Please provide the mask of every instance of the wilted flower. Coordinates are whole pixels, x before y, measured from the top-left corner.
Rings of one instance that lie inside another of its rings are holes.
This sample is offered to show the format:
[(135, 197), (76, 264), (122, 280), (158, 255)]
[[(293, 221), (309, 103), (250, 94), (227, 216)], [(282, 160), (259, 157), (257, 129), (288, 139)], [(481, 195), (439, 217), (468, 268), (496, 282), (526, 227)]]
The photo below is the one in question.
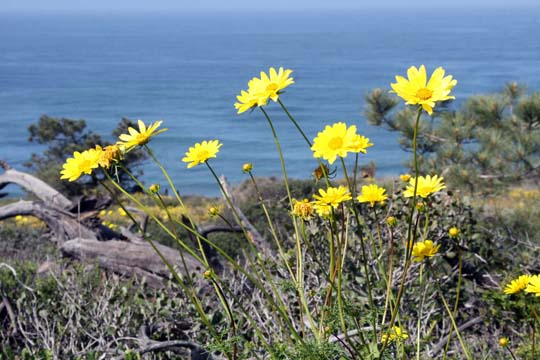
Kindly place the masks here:
[(313, 205), (308, 199), (304, 199), (300, 201), (293, 199), (293, 209), (292, 214), (304, 220), (310, 220), (313, 215), (314, 210)]
[(387, 332), (382, 335), (382, 337), (381, 341), (384, 342), (389, 341), (387, 342), (400, 341), (407, 339), (409, 336), (407, 332), (399, 327), (400, 326), (392, 326), (394, 327)]

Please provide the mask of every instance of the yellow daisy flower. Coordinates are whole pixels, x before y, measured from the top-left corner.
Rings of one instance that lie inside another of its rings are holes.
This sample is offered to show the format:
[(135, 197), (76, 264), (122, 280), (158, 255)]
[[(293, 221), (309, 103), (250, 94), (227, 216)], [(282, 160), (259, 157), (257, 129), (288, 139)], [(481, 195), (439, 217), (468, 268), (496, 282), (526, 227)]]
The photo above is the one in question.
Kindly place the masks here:
[(531, 276), (527, 274), (519, 276), (517, 279), (512, 280), (509, 284), (507, 284), (504, 290), (504, 293), (509, 295), (510, 294), (514, 294), (526, 289), (528, 285), (531, 278)]
[(403, 182), (407, 182), (411, 179), (411, 175), (409, 174), (402, 174), (399, 176), (400, 178)]
[(412, 252), (413, 260), (418, 262), (422, 261), (426, 257), (431, 257), (435, 255), (440, 247), (440, 245), (435, 245), (432, 240), (424, 240), (426, 241), (416, 243), (413, 247)]
[(369, 202), (371, 207), (373, 207), (377, 201), (383, 204), (386, 199), (387, 201), (386, 189), (380, 187), (375, 184), (369, 184), (371, 185), (362, 186), (361, 194), (356, 198), (360, 203)]
[[(417, 192), (417, 196), (425, 198), (447, 187), (446, 186), (443, 181), (443, 177), (438, 177), (438, 175), (431, 176), (427, 175), (426, 177), (420, 176), (418, 179)], [(414, 193), (415, 182), (415, 178), (411, 178), (409, 181), (409, 185), (403, 193), (405, 197), (413, 197)]]
[(67, 179), (71, 182), (77, 180), (81, 175), (86, 174), (88, 175), (92, 173), (93, 169), (97, 168), (99, 164), (101, 153), (95, 149), (90, 149), (82, 152), (83, 153), (75, 151), (72, 158), (68, 158), (63, 165), (63, 170), (60, 171), (61, 175), (60, 179)]
[(308, 220), (312, 218), (314, 211), (313, 205), (308, 199), (304, 199), (300, 201), (293, 199), (293, 209), (292, 214), (304, 220)]
[(257, 106), (258, 102), (258, 97), (248, 91), (246, 91), (242, 90), (240, 95), (236, 96), (238, 101), (234, 105), (237, 110), (238, 110), (237, 113), (240, 114)]
[(206, 162), (211, 158), (215, 158), (220, 148), (223, 144), (216, 140), (211, 140), (209, 141), (202, 141), (201, 143), (197, 143), (186, 152), (184, 157), (181, 161), (188, 163), (187, 168), (191, 168), (198, 165)]
[(128, 130), (129, 134), (121, 134), (119, 137), (119, 141), (117, 145), (125, 147), (128, 150), (132, 148), (137, 146), (144, 145), (149, 142), (150, 138), (163, 132), (169, 129), (163, 129), (156, 131), (158, 127), (162, 124), (162, 121), (157, 121), (152, 124), (147, 128), (142, 120), (138, 120), (139, 131), (129, 126)]
[(314, 203), (313, 201), (313, 207), (316, 213), (321, 217), (326, 218), (330, 217), (331, 213), (332, 206), (321, 203), (315, 201)]
[(346, 157), (348, 152), (353, 150), (353, 148), (360, 151), (357, 145), (359, 140), (356, 133), (356, 126), (352, 125), (349, 128), (344, 122), (338, 122), (331, 126), (327, 125), (323, 131), (318, 133), (317, 137), (314, 140), (311, 149), (314, 153), (313, 156), (316, 158), (322, 158), (326, 160), (332, 165), (338, 156)]
[(454, 86), (457, 84), (457, 80), (453, 79), (451, 75), (445, 76), (445, 70), (441, 67), (437, 67), (426, 84), (427, 76), (425, 66), (422, 64), (418, 70), (414, 65), (410, 67), (407, 72), (408, 80), (401, 76), (396, 76), (396, 83), (391, 83), (392, 91), (405, 100), (407, 105), (412, 105), (416, 104), (420, 105), (430, 116), (436, 103), (437, 102), (456, 98), (449, 95)]
[(374, 144), (370, 143), (370, 139), (362, 135), (357, 134), (353, 140), (351, 145), (350, 147), (350, 151), (356, 153), (360, 153), (360, 152), (365, 154), (367, 152), (366, 150), (369, 146), (370, 148)]
[(293, 71), (289, 69), (285, 70), (281, 66), (277, 72), (274, 67), (270, 67), (268, 75), (264, 72), (260, 71), (260, 78), (254, 77), (248, 83), (248, 91), (242, 90), (241, 93), (237, 97), (237, 101), (234, 105), (238, 112), (238, 114), (242, 113), (256, 106), (265, 106), (269, 99), (277, 101), (282, 90), (295, 82), (290, 75)]
[(392, 326), (394, 327), (387, 332), (382, 335), (382, 342), (386, 342), (386, 341), (390, 342), (397, 341), (401, 341), (407, 339), (409, 336), (407, 332), (399, 327), (400, 326)]
[(265, 106), (270, 98), (276, 103), (282, 90), (295, 82), (290, 75), (293, 71), (289, 69), (285, 70), (281, 66), (277, 72), (274, 67), (270, 67), (268, 76), (265, 72), (260, 71), (260, 78), (255, 77), (250, 80), (248, 84), (248, 92), (255, 95), (257, 98), (257, 106)]
[(319, 195), (312, 195), (316, 200), (316, 204), (324, 205), (329, 206), (335, 208), (341, 203), (348, 200), (352, 199), (351, 195), (348, 189), (343, 186), (336, 187), (338, 188), (333, 187), (329, 187), (326, 191), (323, 189), (319, 189)]
[(528, 293), (533, 293), (538, 297), (540, 297), (540, 275), (531, 275), (533, 276), (529, 276), (529, 280), (527, 285), (524, 291)]

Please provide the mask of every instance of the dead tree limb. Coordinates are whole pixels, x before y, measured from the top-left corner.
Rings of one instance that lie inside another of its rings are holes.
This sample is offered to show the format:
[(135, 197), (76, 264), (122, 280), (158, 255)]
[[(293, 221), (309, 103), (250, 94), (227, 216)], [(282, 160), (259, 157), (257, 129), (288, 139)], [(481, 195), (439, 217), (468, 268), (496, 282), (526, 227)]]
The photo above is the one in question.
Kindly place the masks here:
[[(236, 212), (242, 225), (246, 230), (248, 235), (258, 251), (269, 253), (272, 251), (268, 243), (258, 231), (251, 223), (236, 204), (233, 196), (226, 179), (223, 175), (220, 178), (220, 182), (225, 192), (224, 196), (226, 196), (229, 198), (233, 208), (232, 210)], [(226, 203), (230, 206), (229, 202)]]
[[(142, 355), (153, 352), (172, 351), (176, 351), (184, 349), (189, 349), (191, 353), (190, 360), (223, 360), (221, 357), (213, 356), (210, 352), (199, 345), (190, 341), (180, 340), (159, 341), (151, 339), (151, 327), (144, 325), (139, 328), (138, 340), (140, 348), (134, 351), (137, 355)], [(126, 357), (123, 355), (116, 358), (116, 360), (122, 360)]]
[(9, 184), (15, 184), (33, 194), (45, 203), (63, 209), (67, 209), (72, 206), (72, 202), (67, 198), (49, 185), (36, 177), (24, 172), (18, 171), (12, 168), (4, 161), (0, 161), (0, 166), (5, 170), (3, 174), (0, 175), (0, 188)]
[[(132, 243), (125, 241), (110, 240), (108, 241), (99, 241), (94, 239), (76, 238), (63, 243), (60, 248), (64, 256), (83, 261), (96, 261), (100, 267), (121, 274), (133, 276), (146, 277), (151, 286), (162, 286), (164, 280), (169, 278), (170, 272), (159, 256), (155, 252), (148, 243)], [(180, 272), (184, 273), (185, 271), (179, 251), (156, 243), (155, 245), (169, 263), (178, 268)], [(197, 260), (188, 255), (184, 256), (189, 274), (196, 273), (202, 273), (204, 270)]]
[(78, 237), (82, 237), (90, 239), (96, 239), (97, 237), (95, 232), (79, 222), (76, 215), (54, 208), (48, 206), (44, 204), (31, 201), (24, 201), (23, 200), (0, 207), (0, 220), (2, 220), (20, 215), (26, 216), (29, 215), (34, 216), (45, 222), (48, 227), (55, 235), (55, 241), (62, 243), (70, 239)]

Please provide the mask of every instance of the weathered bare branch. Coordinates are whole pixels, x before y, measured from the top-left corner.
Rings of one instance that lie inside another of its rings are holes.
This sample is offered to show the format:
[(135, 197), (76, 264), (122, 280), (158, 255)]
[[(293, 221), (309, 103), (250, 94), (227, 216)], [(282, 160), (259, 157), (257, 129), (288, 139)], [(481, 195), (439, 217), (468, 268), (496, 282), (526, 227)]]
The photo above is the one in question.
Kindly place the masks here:
[(12, 168), (3, 160), (0, 165), (5, 171), (4, 173), (0, 175), (0, 187), (9, 184), (15, 184), (28, 191), (47, 204), (63, 209), (67, 209), (72, 206), (72, 202), (67, 198), (49, 185), (43, 181), (27, 173), (18, 171)]
[[(110, 240), (106, 241), (100, 241), (93, 239), (75, 238), (65, 242), (59, 248), (65, 256), (84, 261), (96, 261), (100, 267), (104, 268), (117, 273), (134, 276), (146, 277), (151, 286), (163, 286), (162, 282), (169, 277), (170, 273), (168, 269), (161, 259), (148, 243), (132, 243), (125, 241)], [(155, 244), (156, 248), (160, 251), (168, 262), (173, 265), (184, 271), (181, 258), (179, 251), (159, 244)], [(195, 272), (200, 273), (204, 271), (201, 266), (196, 260), (186, 254), (184, 257), (189, 273)]]
[(44, 204), (31, 201), (21, 201), (23, 200), (0, 207), (0, 220), (2, 220), (20, 215), (26, 216), (31, 215), (36, 217), (45, 222), (48, 227), (55, 235), (55, 241), (60, 243), (78, 237), (82, 237), (90, 239), (97, 239), (96, 233), (79, 222), (76, 217), (77, 215), (58, 209), (50, 207)]
[(251, 241), (252, 241), (257, 249), (262, 252), (271, 252), (271, 250), (268, 243), (251, 223), (236, 204), (233, 196), (226, 179), (223, 175), (220, 178), (220, 182), (225, 192), (224, 196), (227, 196), (230, 200), (234, 209), (230, 209), (237, 213), (242, 226), (246, 229)]

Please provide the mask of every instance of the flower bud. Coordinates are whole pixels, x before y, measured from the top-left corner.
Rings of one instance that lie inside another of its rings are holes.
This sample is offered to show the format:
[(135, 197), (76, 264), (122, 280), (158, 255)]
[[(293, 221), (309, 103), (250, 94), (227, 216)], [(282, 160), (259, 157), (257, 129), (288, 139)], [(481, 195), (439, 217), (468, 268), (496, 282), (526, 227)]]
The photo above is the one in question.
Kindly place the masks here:
[(502, 347), (507, 347), (509, 342), (509, 339), (505, 337), (501, 337), (499, 340), (499, 345)]
[(395, 226), (397, 223), (397, 219), (395, 217), (391, 216), (389, 216), (386, 220), (387, 225), (391, 227)]
[(152, 194), (156, 194), (159, 193), (160, 189), (160, 185), (158, 184), (152, 184), (149, 186), (149, 190)]
[(219, 211), (220, 212), (218, 207), (213, 206), (208, 209), (208, 214), (212, 217), (219, 215)]
[(457, 227), (453, 227), (449, 229), (448, 233), (451, 238), (455, 238), (459, 236), (460, 232), (460, 231)]
[(401, 173), (400, 178), (403, 182), (407, 182), (411, 179), (411, 175), (409, 174), (402, 174)]
[(246, 163), (242, 165), (242, 170), (244, 173), (248, 173), (251, 172), (253, 168), (253, 164), (251, 163)]

